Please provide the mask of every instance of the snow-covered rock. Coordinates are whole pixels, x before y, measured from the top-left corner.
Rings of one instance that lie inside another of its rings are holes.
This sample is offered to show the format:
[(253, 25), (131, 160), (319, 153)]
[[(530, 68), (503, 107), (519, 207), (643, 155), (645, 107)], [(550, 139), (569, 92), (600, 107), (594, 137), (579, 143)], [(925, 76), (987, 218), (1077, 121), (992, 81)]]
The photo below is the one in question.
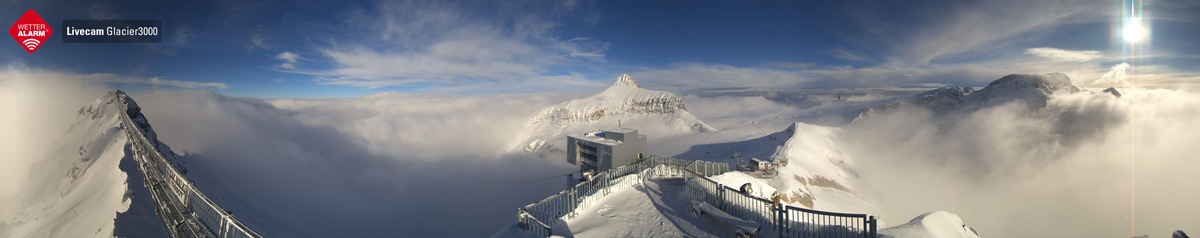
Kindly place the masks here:
[(1115, 88), (1114, 87), (1110, 87), (1106, 89), (1102, 91), (1102, 92), (1111, 94), (1117, 97), (1121, 97), (1122, 94)]
[(926, 237), (951, 238), (952, 237), (975, 238), (981, 237), (977, 231), (973, 228), (966, 225), (959, 216), (943, 211), (935, 211), (920, 215), (908, 222), (904, 224), (892, 227), (885, 228), (878, 231), (879, 236), (887, 238)]
[(623, 74), (609, 88), (592, 96), (570, 100), (544, 109), (532, 116), (527, 124), (528, 132), (513, 146), (513, 150), (534, 153), (552, 152), (565, 148), (563, 135), (583, 132), (606, 128), (624, 127), (637, 129), (652, 137), (658, 132), (699, 132), (716, 130), (688, 112), (681, 97), (669, 92), (645, 89), (629, 75)]
[(912, 103), (932, 108), (947, 108), (961, 105), (965, 100), (967, 95), (968, 95), (975, 91), (973, 88), (967, 87), (943, 87), (915, 95), (912, 100)]
[(643, 88), (639, 83), (630, 76), (627, 74), (622, 74), (622, 75), (618, 77), (617, 81), (614, 84), (614, 86), (620, 86), (638, 88)]

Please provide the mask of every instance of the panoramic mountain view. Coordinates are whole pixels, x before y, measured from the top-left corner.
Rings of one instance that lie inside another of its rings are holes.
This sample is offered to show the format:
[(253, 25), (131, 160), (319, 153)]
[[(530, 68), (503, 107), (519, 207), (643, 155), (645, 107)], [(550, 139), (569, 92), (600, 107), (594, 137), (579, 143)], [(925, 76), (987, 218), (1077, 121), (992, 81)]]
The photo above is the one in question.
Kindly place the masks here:
[(191, 2), (36, 1), (3, 3), (0, 13), (16, 43), (0, 50), (0, 237), (1188, 237), (1200, 231), (1200, 163), (1193, 151), (1200, 141), (1200, 18), (1200, 2), (1180, 0), (916, 1), (677, 2), (673, 1), (403, 1)]

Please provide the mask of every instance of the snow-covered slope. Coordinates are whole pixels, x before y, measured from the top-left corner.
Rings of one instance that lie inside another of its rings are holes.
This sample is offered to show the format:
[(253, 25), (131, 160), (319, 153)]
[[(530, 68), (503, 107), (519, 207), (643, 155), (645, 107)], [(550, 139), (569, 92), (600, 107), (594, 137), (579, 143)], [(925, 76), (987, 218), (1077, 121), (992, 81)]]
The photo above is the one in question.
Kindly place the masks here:
[(875, 194), (864, 186), (853, 168), (852, 160), (842, 152), (835, 139), (839, 132), (838, 128), (819, 126), (798, 122), (787, 130), (794, 134), (778, 149), (772, 161), (786, 161), (786, 165), (779, 166), (777, 175), (770, 175), (758, 172), (732, 172), (716, 176), (712, 179), (728, 186), (736, 188), (745, 183), (752, 183), (760, 197), (769, 197), (774, 192), (779, 191), (783, 201), (789, 205), (814, 209), (850, 213), (865, 213), (877, 215), (882, 213)]
[(907, 237), (929, 237), (950, 238), (954, 237), (971, 238), (978, 238), (980, 236), (975, 229), (965, 224), (960, 217), (954, 214), (943, 211), (936, 211), (920, 215), (908, 222), (904, 224), (879, 230), (878, 233), (880, 237), (890, 238)]
[[(117, 97), (124, 95), (112, 92), (78, 109), (77, 121), (71, 126), (49, 153), (30, 168), (32, 172), (20, 194), (0, 200), (0, 237), (113, 237), (115, 227), (126, 226), (127, 234), (166, 235), (162, 233), (144, 232), (134, 232), (135, 227), (151, 230), (161, 230), (161, 223), (157, 223), (157, 217), (153, 217), (153, 209), (145, 215), (145, 204), (137, 204), (137, 208), (131, 209), (134, 201), (147, 201), (136, 187), (143, 186), (134, 162), (127, 150), (127, 138), (123, 130), (119, 113), (123, 113)], [(118, 214), (137, 209), (139, 214), (134, 222), (121, 225), (122, 221), (117, 221)]]
[(716, 129), (704, 123), (688, 112), (681, 97), (668, 92), (645, 89), (629, 75), (623, 73), (613, 85), (601, 92), (591, 96), (568, 101), (544, 109), (532, 116), (527, 125), (528, 132), (513, 146), (513, 150), (535, 153), (555, 152), (563, 149), (565, 140), (561, 139), (564, 135), (589, 131), (620, 126), (638, 129), (641, 133), (652, 136), (678, 133), (711, 131)]

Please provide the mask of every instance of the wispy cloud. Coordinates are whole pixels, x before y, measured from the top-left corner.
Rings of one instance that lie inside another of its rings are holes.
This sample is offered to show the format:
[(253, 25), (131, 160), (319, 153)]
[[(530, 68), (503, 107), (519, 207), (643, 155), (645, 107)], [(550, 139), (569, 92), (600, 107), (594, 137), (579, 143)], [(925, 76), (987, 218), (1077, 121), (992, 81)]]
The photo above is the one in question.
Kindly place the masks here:
[(1093, 85), (1118, 85), (1125, 86), (1127, 83), (1127, 72), (1130, 67), (1130, 65), (1126, 63), (1122, 63), (1113, 66), (1110, 71), (1106, 73), (1096, 80), (1091, 83)]
[(603, 61), (605, 57), (605, 51), (609, 48), (609, 43), (603, 43), (595, 42), (587, 38), (574, 38), (566, 41), (554, 42), (553, 47), (558, 50), (565, 52), (569, 57), (584, 58), (599, 61)]
[[(862, 27), (845, 30), (851, 48), (829, 50), (829, 56), (859, 65), (838, 67), (814, 67), (796, 72), (815, 84), (828, 85), (835, 84), (883, 85), (917, 83), (944, 83), (965, 86), (978, 86), (1007, 74), (1062, 72), (1083, 83), (1101, 79), (1115, 65), (1128, 61), (1117, 49), (1064, 49), (1044, 46), (1059, 44), (1056, 33), (1066, 28), (1110, 21), (1115, 7), (1112, 3), (1078, 0), (1060, 0), (1056, 1), (1014, 1), (928, 2), (913, 4), (866, 2), (857, 5), (852, 14)], [(1142, 52), (1151, 54), (1138, 55), (1139, 60), (1137, 80), (1142, 85), (1155, 85), (1171, 82), (1200, 82), (1200, 75), (1187, 69), (1161, 65), (1166, 62), (1149, 59), (1176, 59), (1188, 57), (1166, 52)], [(1096, 37), (1113, 37), (1106, 34), (1097, 34)], [(1114, 50), (1119, 53), (1105, 53)]]
[(161, 77), (151, 77), (147, 78), (113, 74), (109, 73), (78, 74), (74, 73), (33, 69), (14, 69), (10, 68), (9, 71), (19, 72), (23, 75), (34, 77), (42, 77), (66, 80), (74, 82), (93, 83), (139, 84), (157, 86), (192, 89), (214, 89), (221, 90), (228, 89), (230, 86), (224, 83), (216, 82), (202, 82), (179, 80), (174, 80)]
[(106, 73), (98, 73), (96, 74), (85, 74), (76, 76), (80, 81), (95, 83), (113, 83), (136, 84), (141, 84), (157, 86), (164, 86), (180, 88), (197, 89), (215, 89), (222, 90), (230, 88), (227, 84), (218, 82), (199, 82), (167, 79), (159, 77), (143, 78), (124, 76)]
[(261, 30), (249, 36), (248, 40), (250, 44), (250, 47), (261, 49), (266, 49), (273, 48), (273, 46), (268, 40), (268, 34), (265, 30)]
[[(1083, 62), (1018, 55), (982, 61), (948, 64), (917, 65), (904, 67), (872, 66), (863, 67), (843, 66), (816, 66), (798, 69), (780, 68), (773, 65), (759, 66), (735, 66), (720, 64), (705, 64), (695, 63), (677, 64), (660, 68), (644, 68), (631, 72), (646, 87), (677, 91), (711, 88), (796, 88), (823, 86), (848, 87), (865, 86), (901, 86), (924, 85), (981, 86), (1009, 74), (1022, 73), (1043, 73), (1060, 72), (1067, 75), (1080, 86), (1104, 87), (1125, 85), (1147, 87), (1174, 87), (1200, 84), (1200, 74), (1162, 65), (1138, 65), (1138, 75), (1123, 74), (1129, 65), (1125, 63), (1106, 64), (1097, 60)], [(1129, 81), (1137, 84), (1122, 84)]]
[(300, 57), (298, 54), (291, 52), (286, 51), (279, 53), (275, 58), (284, 61), (283, 63), (277, 66), (284, 69), (293, 70), (295, 69), (295, 64), (299, 61)]
[[(474, 6), (467, 3), (460, 4), (417, 1), (385, 1), (370, 9), (362, 9), (351, 12), (349, 24), (363, 26), (358, 32), (369, 32), (361, 38), (347, 37), (329, 39), (330, 45), (318, 47), (317, 54), (328, 61), (329, 67), (297, 68), (282, 67), (293, 72), (314, 75), (317, 82), (324, 84), (374, 88), (396, 86), (418, 86), (438, 88), (484, 85), (494, 89), (526, 84), (526, 81), (542, 84), (560, 82), (563, 77), (564, 73), (549, 73), (553, 67), (580, 60), (592, 62), (603, 61), (609, 44), (584, 37), (567, 37), (558, 34), (559, 21), (576, 17), (593, 15), (586, 11), (590, 2), (503, 2)], [(567, 83), (583, 83), (568, 80)]]
[(864, 54), (851, 51), (847, 50), (834, 50), (831, 54), (836, 58), (854, 62), (870, 62), (875, 61), (871, 57)]
[(797, 87), (813, 81), (804, 71), (787, 70), (762, 67), (742, 67), (720, 64), (682, 63), (663, 68), (648, 68), (636, 71), (632, 75), (646, 87), (673, 90), (681, 90), (701, 88), (747, 87)]
[(911, 18), (926, 20), (913, 22), (917, 25), (888, 28), (885, 33), (900, 37), (895, 41), (886, 41), (880, 42), (888, 45), (892, 53), (887, 59), (887, 63), (893, 65), (924, 64), (965, 54), (979, 54), (993, 50), (1010, 48), (1016, 45), (1044, 38), (1047, 32), (1063, 26), (1082, 23), (1107, 21), (1112, 11), (1112, 3), (1078, 0), (1060, 1), (982, 1), (937, 5), (933, 3), (924, 4), (937, 12), (914, 11), (910, 14), (940, 14), (933, 17)]
[[(1077, 80), (1090, 81), (1100, 78), (1114, 64), (1120, 63), (1121, 58), (1108, 56), (1097, 50), (1070, 50), (1047, 47), (1026, 47), (1044, 43), (1049, 32), (1077, 24), (1107, 21), (1113, 5), (1106, 3), (1069, 0), (1065, 1), (984, 1), (953, 3), (929, 2), (914, 4), (864, 3), (852, 13), (863, 26), (839, 32), (853, 48), (830, 49), (829, 56), (855, 65), (798, 65), (803, 67), (785, 67), (781, 65), (735, 66), (720, 64), (673, 64), (666, 67), (642, 70), (637, 77), (650, 85), (675, 88), (702, 87), (784, 87), (943, 84), (966, 86), (979, 86), (1008, 74), (1063, 72)], [(900, 12), (883, 9), (906, 8)], [(913, 14), (901, 16), (895, 14)]]
[(185, 47), (190, 45), (192, 36), (195, 32), (191, 28), (185, 27), (176, 27), (171, 37), (172, 41), (171, 43), (177, 46)]
[[(127, 78), (120, 78), (111, 82), (124, 83), (146, 84), (160, 86), (168, 86), (182, 88), (206, 88), (223, 90), (229, 88), (227, 84), (216, 82), (199, 82), (189, 81), (173, 80), (156, 77), (147, 79)], [(105, 76), (104, 74), (99, 76)]]
[(817, 65), (816, 63), (812, 62), (784, 62), (780, 63), (775, 63), (774, 66), (785, 68), (800, 69), (805, 68), (809, 68)]
[(1043, 47), (1041, 48), (1034, 48), (1026, 49), (1025, 53), (1031, 55), (1056, 60), (1084, 62), (1093, 60), (1103, 56), (1100, 51), (1088, 50), (1079, 51), (1073, 50), (1067, 50), (1055, 48)]

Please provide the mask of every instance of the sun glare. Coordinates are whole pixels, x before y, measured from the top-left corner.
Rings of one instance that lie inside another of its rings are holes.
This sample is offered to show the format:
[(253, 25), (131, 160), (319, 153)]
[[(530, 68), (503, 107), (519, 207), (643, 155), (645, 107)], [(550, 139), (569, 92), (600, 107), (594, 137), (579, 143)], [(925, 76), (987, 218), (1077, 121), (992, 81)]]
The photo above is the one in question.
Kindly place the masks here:
[(1124, 0), (1122, 3), (1122, 19), (1120, 20), (1122, 24), (1120, 30), (1121, 37), (1128, 45), (1134, 45), (1146, 41), (1149, 36), (1149, 28), (1143, 22), (1142, 4), (1140, 0)]
[(1146, 32), (1144, 26), (1139, 23), (1129, 23), (1124, 26), (1122, 30), (1122, 35), (1124, 40), (1128, 43), (1134, 44), (1139, 42), (1143, 40), (1146, 36)]

